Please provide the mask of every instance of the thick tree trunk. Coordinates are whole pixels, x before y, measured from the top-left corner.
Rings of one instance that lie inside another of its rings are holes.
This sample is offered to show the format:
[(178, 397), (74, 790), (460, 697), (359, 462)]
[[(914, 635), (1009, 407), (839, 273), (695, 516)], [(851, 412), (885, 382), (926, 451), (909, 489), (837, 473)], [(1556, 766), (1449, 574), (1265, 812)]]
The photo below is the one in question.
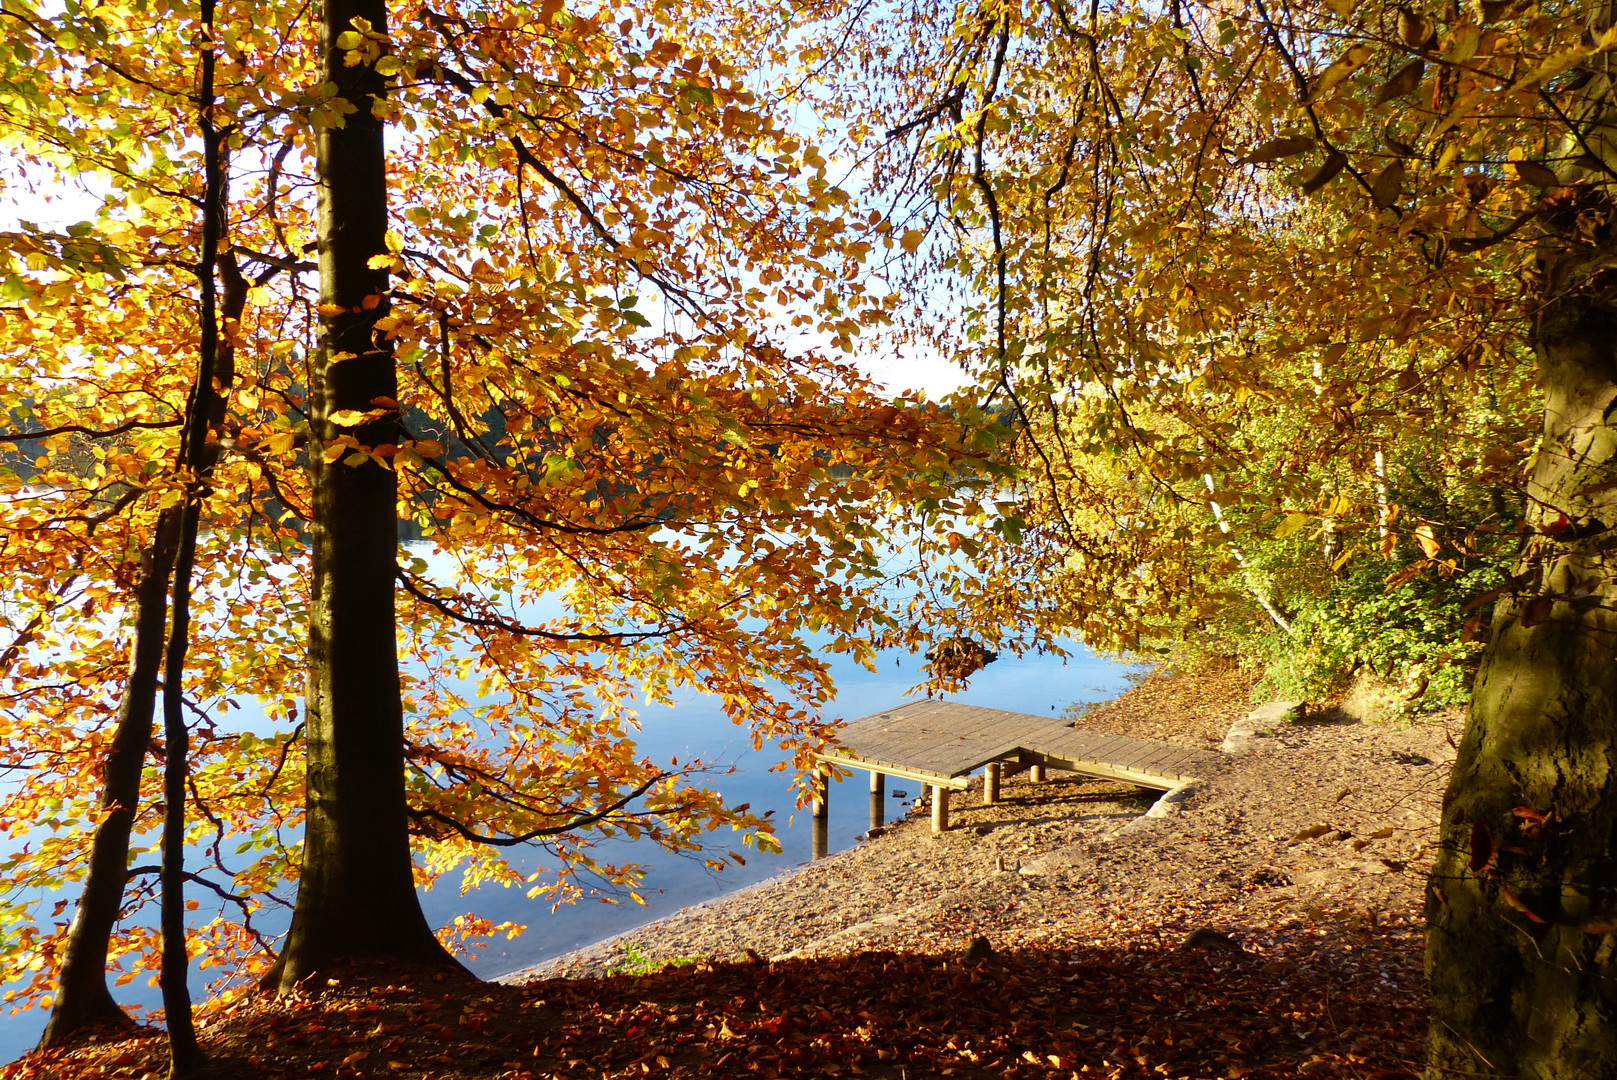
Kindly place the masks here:
[[(1441, 853), (1427, 889), (1428, 969), (1433, 995), (1428, 1076), (1488, 1075), (1589, 1080), (1617, 1077), (1617, 686), (1617, 300), (1607, 271), (1584, 275), (1557, 262), (1556, 251), (1590, 266), (1578, 253), (1547, 244), (1543, 275), (1553, 291), (1538, 318), (1537, 342), (1546, 404), (1545, 430), (1529, 485), (1529, 520), (1534, 528), (1518, 568), (1525, 578), (1522, 593), (1499, 604), (1443, 812)], [(1592, 238), (1603, 251), (1614, 251), (1611, 205), (1590, 190), (1558, 216), (1569, 226), (1579, 210), (1603, 213), (1607, 223)]]
[(158, 673), (162, 662), (167, 618), (167, 593), (179, 535), (180, 515), (177, 507), (160, 513), (150, 545), (143, 556), (135, 597), (135, 619), (130, 668), (113, 737), (103, 767), (102, 818), (93, 836), (87, 876), (67, 940), (52, 1011), (39, 1046), (61, 1045), (100, 1027), (120, 1034), (135, 1026), (116, 1004), (106, 984), (109, 938), (120, 914), (127, 878), (130, 838), (140, 793), (140, 782), (151, 739)]
[[(386, 166), (382, 123), (371, 109), (385, 94), (384, 81), (369, 64), (346, 65), (335, 39), (361, 21), (377, 33), (386, 32), (385, 0), (327, 0), (323, 32), (326, 77), (355, 108), (342, 127), (322, 130), (318, 148), (321, 301), (326, 333), (311, 376), (312, 572), (307, 710), (307, 820), (299, 891), (286, 947), (266, 982), (287, 990), (345, 958), (380, 958), (453, 965), (424, 918), (415, 892), (407, 829), (402, 712), (395, 636), (394, 579), (397, 543), (396, 474), (357, 450), (341, 450), (326, 462), (320, 448), (347, 434), (364, 447), (387, 449), (399, 441), (397, 383), (390, 343), (373, 326), (387, 311), (388, 273), (368, 263), (387, 250)], [(381, 412), (365, 423), (338, 426), (329, 419), (338, 412), (371, 413)]]

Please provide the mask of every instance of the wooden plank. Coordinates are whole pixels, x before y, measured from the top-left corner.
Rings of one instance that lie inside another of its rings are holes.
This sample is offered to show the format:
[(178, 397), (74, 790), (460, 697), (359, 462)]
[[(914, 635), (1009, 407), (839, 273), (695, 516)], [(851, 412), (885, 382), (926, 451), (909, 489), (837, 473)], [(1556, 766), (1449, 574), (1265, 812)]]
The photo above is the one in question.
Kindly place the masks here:
[(1185, 779), (1194, 779), (1217, 767), (1221, 756), (1161, 742), (1089, 731), (1055, 718), (1017, 713), (941, 700), (916, 701), (847, 723), (843, 730), (840, 748), (824, 759), (956, 790), (964, 788), (966, 774), (989, 764), (998, 765), (1000, 777), (1026, 766), (1067, 768), (1079, 773), (1154, 787), (1171, 787)]
[(844, 755), (822, 755), (817, 755), (817, 760), (852, 768), (878, 771), (884, 774), (931, 785), (941, 786), (954, 790), (965, 790), (970, 784), (965, 778), (944, 775), (899, 764), (870, 761)]

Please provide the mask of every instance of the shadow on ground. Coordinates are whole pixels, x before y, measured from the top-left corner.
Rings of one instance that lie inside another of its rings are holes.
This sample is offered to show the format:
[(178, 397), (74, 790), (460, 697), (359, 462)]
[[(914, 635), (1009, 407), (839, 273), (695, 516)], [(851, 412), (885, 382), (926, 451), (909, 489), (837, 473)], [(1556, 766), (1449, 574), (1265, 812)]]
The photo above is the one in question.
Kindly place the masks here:
[[(1411, 1076), (1426, 1021), (1418, 985), (1405, 978), (1419, 959), (1408, 936), (1374, 932), (1295, 956), (1251, 957), (1214, 942), (1210, 950), (1137, 946), (1017, 952), (969, 967), (957, 956), (869, 952), (834, 958), (668, 968), (656, 974), (539, 982), (520, 986), (475, 983), (432, 973), (349, 968), (315, 996), (276, 999), (253, 995), (215, 1009), (202, 1033), (219, 1077), (261, 1080), (311, 1077), (400, 1077), (439, 1080), (537, 1080), (541, 1078), (805, 1078), (859, 1076), (908, 1080), (946, 1076), (977, 1078)], [(162, 1076), (167, 1060), (161, 1037), (148, 1037), (26, 1059), (0, 1070), (0, 1080)]]

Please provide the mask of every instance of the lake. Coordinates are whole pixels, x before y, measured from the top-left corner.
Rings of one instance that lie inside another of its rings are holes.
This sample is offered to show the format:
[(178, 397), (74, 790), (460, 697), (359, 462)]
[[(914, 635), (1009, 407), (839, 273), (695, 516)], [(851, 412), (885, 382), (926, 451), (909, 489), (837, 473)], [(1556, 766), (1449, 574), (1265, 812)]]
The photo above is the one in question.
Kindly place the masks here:
[[(529, 900), (521, 890), (487, 887), (462, 897), (452, 876), (421, 896), (429, 921), (438, 926), (469, 910), (498, 923), (507, 919), (530, 926), (515, 942), (500, 938), (469, 965), (479, 976), (493, 977), (535, 964), (800, 865), (809, 858), (811, 814), (797, 811), (788, 773), (768, 771), (782, 754), (752, 751), (746, 732), (730, 724), (714, 698), (692, 692), (670, 707), (642, 707), (639, 752), (656, 760), (697, 756), (735, 766), (735, 771), (709, 780), (731, 803), (750, 802), (755, 813), (774, 808), (781, 856), (746, 850), (747, 865), (713, 873), (698, 857), (669, 855), (644, 841), (614, 841), (612, 854), (650, 867), (640, 892), (647, 905), (586, 900), (551, 913), (547, 902)], [(1104, 701), (1122, 693), (1135, 666), (1097, 656), (1078, 643), (1068, 643), (1069, 659), (1050, 656), (1003, 657), (973, 677), (969, 689), (950, 698), (995, 708), (1046, 715), (1058, 714), (1071, 704)], [(876, 674), (841, 656), (830, 657), (838, 694), (826, 713), (851, 720), (899, 704), (918, 679), (919, 657), (893, 652), (880, 655)], [(830, 790), (829, 847), (833, 852), (853, 845), (869, 826), (867, 773), (856, 772)], [(0, 1017), (0, 1062), (9, 1061), (31, 1047), (44, 1023), (43, 1011)], [(158, 992), (142, 977), (113, 991), (122, 1004), (148, 1008), (158, 1006)], [(920, 785), (892, 778), (888, 785), (889, 820), (903, 814), (909, 800), (892, 797), (902, 790), (913, 800)], [(735, 833), (714, 833), (716, 851), (730, 850)], [(512, 862), (529, 871), (541, 867), (539, 859), (514, 856)], [(193, 971), (194, 992), (200, 1000), (206, 980)]]

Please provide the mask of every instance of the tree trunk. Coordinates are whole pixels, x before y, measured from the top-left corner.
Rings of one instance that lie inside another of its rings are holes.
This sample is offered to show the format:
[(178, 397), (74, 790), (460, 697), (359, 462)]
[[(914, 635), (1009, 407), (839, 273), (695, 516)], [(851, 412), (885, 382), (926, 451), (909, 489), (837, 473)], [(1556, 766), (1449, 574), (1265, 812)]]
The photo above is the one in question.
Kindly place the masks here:
[[(424, 919), (415, 891), (407, 830), (402, 711), (395, 635), (394, 580), (397, 547), (396, 476), (388, 469), (352, 447), (325, 461), (320, 449), (344, 434), (385, 453), (400, 440), (396, 376), (390, 343), (373, 326), (387, 311), (388, 272), (368, 265), (372, 257), (386, 253), (387, 199), (383, 125), (371, 108), (384, 97), (385, 83), (370, 64), (346, 65), (336, 37), (363, 26), (385, 34), (385, 0), (327, 0), (322, 39), (326, 77), (355, 108), (342, 127), (321, 130), (317, 157), (322, 311), (325, 335), (311, 375), (312, 573), (306, 721), (307, 765), (306, 827), (300, 884), (287, 944), (265, 983), (288, 990), (344, 958), (379, 958), (454, 965)], [(335, 425), (333, 413), (382, 411), (362, 424)]]
[[(127, 881), (128, 853), (144, 764), (151, 740), (159, 670), (163, 664), (169, 585), (180, 543), (182, 508), (172, 507), (159, 512), (150, 547), (145, 551), (136, 592), (131, 664), (112, 741), (103, 768), (102, 819), (93, 837), (88, 871), (75, 918), (68, 935), (53, 1007), (39, 1047), (62, 1045), (99, 1027), (121, 1035), (135, 1025), (117, 1005), (105, 983), (110, 936), (118, 920)], [(233, 385), (235, 370), (234, 332), (244, 310), (248, 288), (234, 255), (227, 251), (218, 260), (224, 288), (219, 317), (225, 332), (217, 337), (211, 381), (218, 391), (208, 395), (208, 422), (216, 426), (224, 421), (225, 393)], [(222, 448), (217, 441), (204, 441), (194, 462), (198, 483), (204, 483), (219, 459)], [(193, 383), (192, 395), (201, 393)]]
[[(197, 272), (201, 290), (199, 361), (187, 411), (182, 453), (186, 483), (172, 590), (172, 624), (165, 656), (163, 699), (165, 746), (163, 778), (164, 805), (160, 868), (161, 988), (170, 1053), (169, 1080), (205, 1076), (207, 1061), (197, 1039), (188, 984), (189, 965), (184, 893), (185, 828), (189, 769), (189, 732), (184, 713), (184, 676), (189, 643), (191, 588), (206, 476), (218, 458), (217, 438), (209, 439), (223, 419), (224, 400), (220, 390), (232, 382), (233, 372), (223, 368), (218, 290), (219, 252), (226, 232), (228, 191), (224, 155), (225, 136), (213, 116), (215, 55), (211, 45), (202, 46), (197, 112), (204, 160), (203, 224)], [(201, 21), (210, 39), (213, 34), (215, 0), (201, 0)]]
[(162, 661), (167, 617), (168, 584), (175, 557), (180, 521), (178, 507), (161, 512), (143, 559), (135, 597), (135, 619), (130, 668), (113, 737), (103, 768), (102, 818), (93, 836), (88, 872), (67, 941), (52, 1011), (40, 1043), (41, 1048), (62, 1044), (100, 1027), (122, 1035), (135, 1025), (116, 1004), (106, 983), (109, 938), (119, 917), (126, 883), (131, 832), (140, 793), (140, 782), (151, 737), (159, 667)]
[[(1443, 813), (1441, 851), (1427, 890), (1428, 972), (1433, 994), (1428, 1076), (1491, 1075), (1588, 1080), (1617, 1077), (1617, 723), (1617, 395), (1617, 307), (1609, 272), (1591, 266), (1587, 248), (1575, 253), (1548, 241), (1540, 268), (1547, 289), (1535, 335), (1546, 401), (1545, 429), (1529, 484), (1529, 521), (1534, 529), (1517, 570), (1526, 577), (1520, 594), (1499, 602)], [(1615, 251), (1611, 205), (1594, 190), (1577, 189), (1549, 225), (1552, 234), (1604, 214), (1605, 224), (1583, 238), (1601, 253)]]

